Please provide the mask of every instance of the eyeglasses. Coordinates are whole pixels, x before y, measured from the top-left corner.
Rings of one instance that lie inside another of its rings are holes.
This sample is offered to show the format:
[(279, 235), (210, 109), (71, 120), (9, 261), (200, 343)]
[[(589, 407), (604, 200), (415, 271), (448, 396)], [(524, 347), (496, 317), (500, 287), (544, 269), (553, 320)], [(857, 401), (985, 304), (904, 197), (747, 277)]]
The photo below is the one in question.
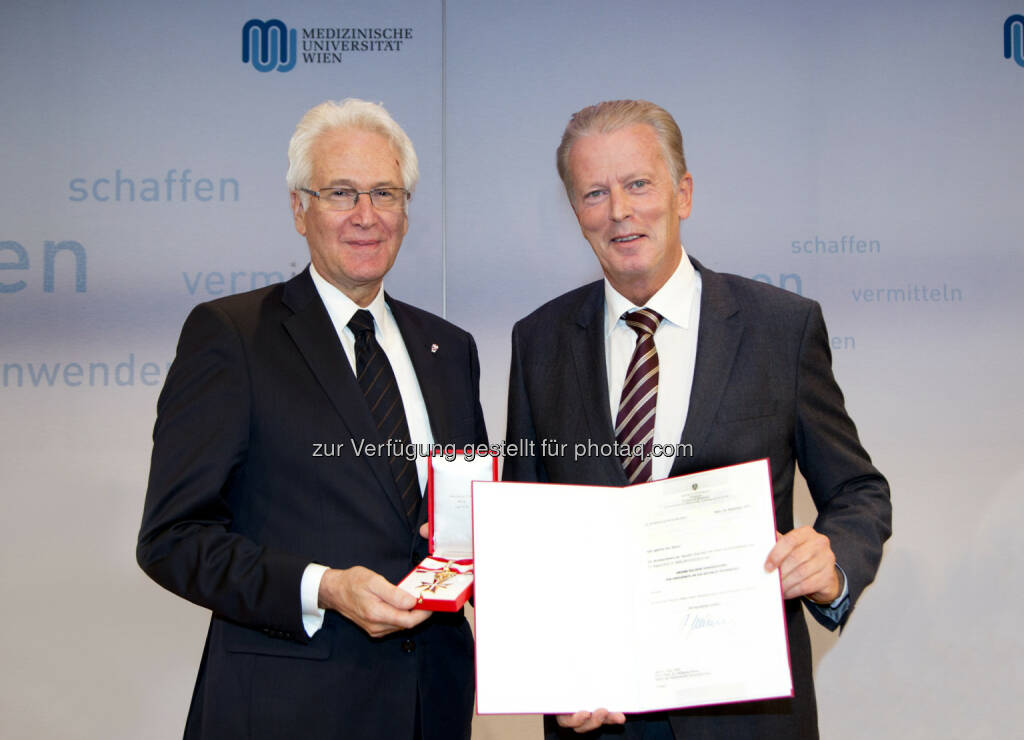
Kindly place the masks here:
[(357, 204), (361, 195), (368, 195), (371, 203), (377, 209), (387, 211), (399, 211), (403, 209), (407, 200), (412, 196), (405, 188), (389, 187), (376, 188), (366, 191), (357, 191), (351, 188), (335, 187), (316, 190), (304, 188), (298, 190), (318, 198), (329, 210), (344, 211), (352, 210)]

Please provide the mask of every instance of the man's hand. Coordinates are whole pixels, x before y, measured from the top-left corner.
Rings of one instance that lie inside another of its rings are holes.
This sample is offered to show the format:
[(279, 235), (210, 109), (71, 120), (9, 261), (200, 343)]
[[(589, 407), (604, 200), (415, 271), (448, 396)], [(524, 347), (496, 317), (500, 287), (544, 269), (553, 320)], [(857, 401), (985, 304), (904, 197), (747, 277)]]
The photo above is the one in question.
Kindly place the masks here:
[(777, 542), (768, 556), (765, 567), (768, 572), (780, 569), (783, 596), (787, 599), (805, 596), (817, 603), (829, 604), (841, 594), (842, 588), (834, 554), (831, 548), (829, 538), (807, 525), (793, 530), (784, 535), (777, 532)]
[(425, 523), (420, 527), (419, 532), (420, 536), (426, 539), (429, 538), (429, 523)]
[(612, 712), (602, 708), (592, 712), (581, 711), (571, 715), (557, 715), (556, 722), (560, 727), (573, 729), (577, 733), (585, 733), (604, 725), (623, 725), (626, 720), (624, 713)]
[(319, 595), (319, 607), (336, 610), (362, 628), (372, 637), (381, 637), (394, 632), (414, 627), (424, 621), (432, 614), (428, 611), (413, 611), (416, 601), (415, 597), (393, 585), (380, 575), (362, 566), (355, 566), (346, 570), (332, 569), (325, 572), (320, 582)]

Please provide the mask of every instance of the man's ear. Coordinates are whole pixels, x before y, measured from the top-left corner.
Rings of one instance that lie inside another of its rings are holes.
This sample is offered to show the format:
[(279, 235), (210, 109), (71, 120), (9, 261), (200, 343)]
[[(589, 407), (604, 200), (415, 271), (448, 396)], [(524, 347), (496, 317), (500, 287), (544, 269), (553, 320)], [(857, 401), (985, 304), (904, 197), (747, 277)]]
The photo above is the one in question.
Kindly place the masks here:
[(680, 178), (676, 193), (678, 215), (681, 220), (687, 218), (690, 214), (692, 204), (693, 188), (693, 179), (691, 174), (688, 172)]
[(290, 194), (291, 208), (293, 212), (294, 223), (297, 231), (300, 235), (305, 236), (307, 232), (305, 222), (305, 211), (300, 194), (296, 191), (292, 191)]

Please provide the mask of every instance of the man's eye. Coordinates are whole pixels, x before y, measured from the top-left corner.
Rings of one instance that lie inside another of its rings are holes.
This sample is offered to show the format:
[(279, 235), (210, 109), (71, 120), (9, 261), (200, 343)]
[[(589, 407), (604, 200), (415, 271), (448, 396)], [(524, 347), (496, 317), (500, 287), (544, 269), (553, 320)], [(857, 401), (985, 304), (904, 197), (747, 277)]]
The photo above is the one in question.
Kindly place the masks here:
[(584, 199), (589, 202), (595, 202), (600, 200), (607, 195), (607, 190), (601, 189), (596, 189), (588, 192), (584, 194)]
[(390, 202), (396, 199), (396, 193), (391, 189), (384, 189), (377, 189), (372, 192), (372, 198), (380, 202)]
[(332, 200), (352, 200), (355, 196), (355, 191), (350, 189), (333, 189), (328, 191), (327, 197)]
[(650, 185), (650, 181), (642, 179), (631, 182), (629, 186), (631, 190), (636, 191), (643, 191)]

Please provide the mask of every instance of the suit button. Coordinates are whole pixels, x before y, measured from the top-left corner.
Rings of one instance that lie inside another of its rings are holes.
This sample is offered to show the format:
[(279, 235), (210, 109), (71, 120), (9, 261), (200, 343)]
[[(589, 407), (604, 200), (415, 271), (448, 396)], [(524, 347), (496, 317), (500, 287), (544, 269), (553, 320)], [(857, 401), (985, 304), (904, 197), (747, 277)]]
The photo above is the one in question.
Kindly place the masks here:
[(406, 639), (402, 641), (401, 646), (402, 651), (407, 654), (411, 654), (415, 651), (416, 647), (415, 641), (411, 639)]

